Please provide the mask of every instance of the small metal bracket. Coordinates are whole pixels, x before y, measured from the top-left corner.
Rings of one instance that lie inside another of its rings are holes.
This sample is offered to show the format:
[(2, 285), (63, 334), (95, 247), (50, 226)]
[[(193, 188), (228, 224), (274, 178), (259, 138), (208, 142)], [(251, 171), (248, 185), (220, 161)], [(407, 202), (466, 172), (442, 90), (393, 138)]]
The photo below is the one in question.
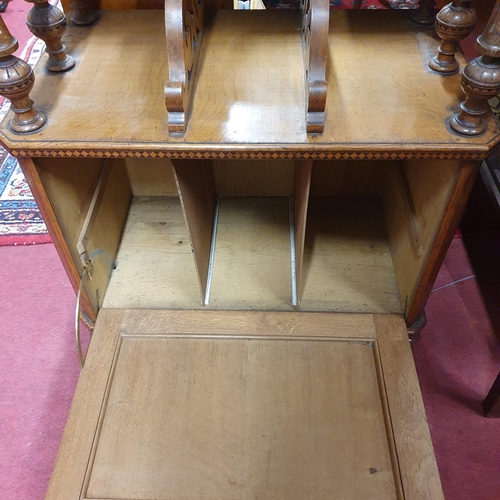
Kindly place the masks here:
[(91, 261), (87, 260), (80, 277), (80, 281), (76, 300), (75, 319), (75, 331), (76, 347), (80, 368), (83, 369), (85, 363), (85, 359), (83, 355), (81, 343), (80, 324), (81, 319), (88, 325), (86, 318), (81, 312), (81, 297), (83, 289), (84, 279), (86, 278), (92, 281), (93, 273), (93, 267)]
[(410, 344), (414, 344), (419, 340), (421, 330), (424, 328), (427, 323), (427, 319), (424, 311), (419, 319), (412, 324), (412, 325), (407, 327), (407, 330)]

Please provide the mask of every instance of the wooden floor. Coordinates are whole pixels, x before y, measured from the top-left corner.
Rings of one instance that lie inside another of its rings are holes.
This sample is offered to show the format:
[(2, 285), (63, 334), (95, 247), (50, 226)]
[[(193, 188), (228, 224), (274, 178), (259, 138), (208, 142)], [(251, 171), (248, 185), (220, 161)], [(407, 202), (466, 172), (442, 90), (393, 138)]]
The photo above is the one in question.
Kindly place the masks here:
[[(221, 198), (220, 203), (209, 305), (203, 306), (196, 275), (193, 258), (179, 200), (173, 197), (136, 197), (133, 202), (104, 302), (106, 308), (196, 309), (201, 308), (228, 310), (292, 310), (292, 286), (290, 252), (290, 211), (288, 198)], [(304, 263), (302, 278), (300, 311), (400, 313), (401, 309), (380, 203), (375, 199), (312, 198), (308, 217)]]

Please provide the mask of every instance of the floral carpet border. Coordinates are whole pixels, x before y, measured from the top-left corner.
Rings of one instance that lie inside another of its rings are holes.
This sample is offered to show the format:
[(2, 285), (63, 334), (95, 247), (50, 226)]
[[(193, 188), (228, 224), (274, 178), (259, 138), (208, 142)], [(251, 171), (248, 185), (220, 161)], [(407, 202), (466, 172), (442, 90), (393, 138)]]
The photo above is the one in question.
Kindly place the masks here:
[(0, 153), (0, 246), (28, 245), (48, 243), (52, 241), (39, 211), (16, 159), (12, 157), (3, 150)]

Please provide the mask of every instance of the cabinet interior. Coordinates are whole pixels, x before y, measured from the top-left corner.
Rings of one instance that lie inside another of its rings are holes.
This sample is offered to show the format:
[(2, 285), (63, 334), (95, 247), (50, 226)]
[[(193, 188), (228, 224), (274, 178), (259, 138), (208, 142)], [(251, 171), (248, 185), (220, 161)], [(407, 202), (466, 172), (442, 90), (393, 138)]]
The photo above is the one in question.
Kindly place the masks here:
[(103, 169), (108, 168), (110, 172), (87, 242), (87, 255), (92, 260), (93, 278), (86, 283), (86, 290), (94, 308), (194, 309), (358, 312), (371, 313), (404, 313), (418, 285), (431, 247), (459, 172), (457, 161), (263, 161), (115, 159), (39, 159), (35, 163), (79, 274), (83, 265), (76, 244)]

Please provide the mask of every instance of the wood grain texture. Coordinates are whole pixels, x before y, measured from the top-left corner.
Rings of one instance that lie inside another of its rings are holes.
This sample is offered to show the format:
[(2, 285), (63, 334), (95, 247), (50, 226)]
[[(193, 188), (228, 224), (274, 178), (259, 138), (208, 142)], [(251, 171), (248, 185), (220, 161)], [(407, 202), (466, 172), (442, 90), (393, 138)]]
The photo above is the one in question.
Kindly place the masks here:
[(177, 160), (173, 160), (174, 172), (186, 225), (187, 225), (201, 292), (201, 302), (204, 302), (207, 286), (212, 238), (216, 205), (216, 197), (213, 168), (211, 161)]
[[(70, 250), (67, 238), (59, 222), (53, 207), (50, 196), (45, 189), (41, 179), (40, 174), (32, 159), (27, 159), (21, 158), (19, 162), (24, 175), (43, 218), (70, 282), (75, 292), (78, 291), (81, 269), (77, 268), (74, 252)], [(96, 320), (96, 313), (89, 299), (87, 292), (83, 290), (81, 301), (81, 306), (82, 310), (92, 322)]]
[(298, 337), (322, 337), (344, 339), (375, 340), (375, 330), (372, 316), (364, 314), (342, 314), (294, 312), (230, 311), (190, 310), (123, 310), (122, 332), (133, 332), (138, 335), (143, 334), (151, 335), (176, 333), (185, 335), (194, 333), (202, 335), (239, 335), (280, 336), (289, 338)]
[(381, 160), (342, 160), (328, 161), (315, 160), (312, 175), (310, 192), (311, 196), (320, 197), (326, 196), (341, 197), (373, 197), (377, 198), (381, 197), (381, 187), (384, 182), (386, 168), (392, 162)]
[(215, 250), (212, 281), (209, 307), (217, 309), (242, 310), (291, 310), (290, 232), (289, 217), (289, 198), (243, 198), (220, 198), (219, 215)]
[(304, 256), (303, 279), (304, 285), (300, 310), (347, 312), (371, 312), (400, 313), (401, 307), (381, 207), (378, 200), (354, 198), (346, 199), (312, 198), (309, 203)]
[[(270, 496), (281, 498), (330, 498), (334, 493), (347, 500), (374, 496), (390, 500), (396, 497), (393, 474), (377, 380), (372, 346), (362, 342), (304, 340), (232, 338), (173, 338), (167, 335), (137, 335), (131, 331), (123, 333), (106, 407), (95, 442), (95, 457), (89, 466), (88, 498), (216, 498), (241, 499)], [(335, 324), (336, 316), (329, 316), (328, 324)], [(221, 334), (227, 329), (221, 324)]]
[[(42, 188), (44, 193), (49, 199), (57, 221), (58, 229), (52, 228), (51, 231), (61, 231), (66, 243), (71, 259), (76, 270), (78, 283), (83, 270), (77, 243), (104, 164), (103, 160), (51, 160), (40, 158), (36, 162), (41, 184), (38, 189)], [(130, 189), (123, 160), (110, 160), (112, 164), (112, 171), (92, 231), (89, 235), (87, 245), (88, 253), (91, 257), (94, 270), (93, 279), (84, 281), (84, 288), (95, 314), (101, 305), (120, 240), (131, 197)]]
[(407, 177), (405, 165), (401, 162), (396, 168), (396, 174), (398, 177), (401, 194), (403, 199), (409, 237), (411, 246), (416, 257), (422, 256), (424, 249), (424, 244), (422, 240), (420, 224), (416, 210), (410, 186)]
[[(97, 159), (88, 161), (70, 159), (62, 160), (49, 160), (44, 158), (34, 159), (43, 189), (50, 202), (57, 220), (57, 224), (63, 235), (76, 270), (77, 279), (76, 283), (78, 283), (83, 270), (83, 266), (80, 261), (77, 245), (78, 238), (82, 227), (104, 164), (104, 160)], [(96, 301), (95, 289), (85, 287), (95, 315), (98, 310), (98, 305)]]
[(86, 280), (84, 287), (98, 310), (102, 305), (110, 277), (114, 266), (124, 227), (132, 197), (123, 159), (108, 160), (111, 165), (111, 173), (99, 208), (96, 215), (94, 224), (87, 241), (87, 250), (94, 270), (92, 280)]
[(313, 162), (312, 160), (303, 160), (301, 161), (296, 161), (295, 167), (293, 201), (294, 239), (295, 261), (295, 283), (297, 298), (299, 304), (302, 296), (302, 272), (307, 222), (307, 217)]
[(307, 105), (306, 112), (306, 131), (311, 134), (320, 134), (324, 131), (325, 111), (328, 84), (326, 78), (328, 59), (328, 38), (330, 7), (329, 0), (303, 0), (301, 4), (302, 14), (302, 37), (305, 77), (305, 89)]
[(105, 399), (106, 388), (109, 382), (112, 364), (118, 339), (118, 334), (121, 318), (121, 311), (105, 310), (100, 312), (94, 331), (86, 360), (85, 367), (82, 371), (77, 387), (60, 446), (46, 495), (44, 500), (80, 499), (82, 492), (84, 475), (90, 456), (100, 414), (104, 410), (103, 403)]
[(127, 172), (130, 182), (132, 192), (134, 196), (178, 196), (177, 189), (173, 172), (173, 168), (170, 160), (166, 159), (153, 160), (148, 159), (126, 158)]
[(153, 198), (135, 198), (132, 203), (124, 229), (120, 248), (116, 258), (116, 267), (111, 276), (103, 307), (112, 308), (179, 308), (190, 309), (201, 307), (198, 281), (189, 242), (189, 236), (178, 197), (174, 198), (155, 197)]
[(405, 500), (440, 500), (444, 499), (428, 426), (417, 377), (404, 322), (401, 318), (390, 315), (374, 315), (377, 337), (376, 348), (380, 358), (392, 429), (396, 446), (397, 459), (400, 471)]
[[(47, 111), (54, 119), (40, 132), (22, 138), (7, 131), (8, 115), (0, 130), (1, 141), (14, 150), (45, 152), (70, 149), (75, 154), (82, 150), (169, 152), (179, 154), (189, 152), (283, 152), (283, 144), (292, 152), (356, 152), (369, 160), (368, 154), (387, 151), (409, 154), (439, 153), (484, 154), (497, 142), (498, 130), (489, 116), (488, 130), (482, 137), (462, 138), (447, 129), (445, 123), (450, 111), (458, 106), (461, 96), (459, 76), (451, 76), (445, 80), (424, 68), (437, 47), (431, 30), (411, 26), (407, 21), (407, 14), (400, 11), (335, 11), (331, 13), (329, 45), (330, 57), (326, 123), (323, 137), (307, 138), (303, 116), (304, 88), (298, 12), (228, 11), (220, 10), (206, 27), (190, 126), (183, 138), (168, 137), (162, 89), (166, 73), (164, 46), (157, 41), (163, 38), (163, 21), (155, 11), (127, 11), (107, 12), (92, 30), (68, 28), (64, 42), (78, 63), (71, 74), (46, 76), (37, 68), (37, 84), (31, 96), (42, 111)], [(94, 106), (78, 106), (90, 92), (93, 97)], [(95, 60), (100, 60), (107, 71), (95, 72)], [(108, 95), (121, 95), (120, 107)], [(127, 47), (127, 59), (123, 62), (122, 47)], [(137, 95), (143, 96), (138, 106)]]
[(406, 317), (409, 325), (417, 321), (424, 311), (425, 306), (433, 285), (449, 246), (462, 217), (468, 198), (481, 164), (481, 162), (463, 162), (460, 167), (458, 176), (450, 194), (449, 199), (437, 230), (433, 244), (426, 259), (422, 273), (410, 304)]
[(189, 116), (191, 110), (192, 94), (195, 87), (204, 28), (204, 14), (205, 2), (201, 0), (165, 0), (165, 7), (164, 12), (165, 22), (168, 76), (164, 89), (169, 133), (185, 133)]
[[(455, 185), (460, 174), (460, 162), (412, 161), (404, 164), (409, 190), (414, 203), (416, 220), (418, 221), (421, 241), (424, 249), (420, 254), (415, 253), (409, 236), (412, 232), (406, 210), (404, 197), (398, 172), (399, 164), (393, 164), (386, 170), (383, 199), (384, 214), (389, 244), (398, 288), (404, 311), (407, 316), (413, 305), (416, 291), (423, 276), (423, 271), (430, 254), (436, 242), (436, 235), (442, 219), (447, 209)], [(412, 315), (413, 322), (408, 320), (409, 326), (416, 320)]]
[(285, 197), (291, 195), (293, 190), (294, 160), (263, 160), (259, 161), (239, 160), (214, 160), (213, 163), (217, 195), (226, 197), (241, 196), (253, 197), (260, 196)]
[(335, 314), (194, 311), (102, 310), (99, 318), (58, 455), (46, 500), (87, 498), (128, 500), (134, 498), (229, 498), (277, 497), (326, 499), (338, 495), (343, 499), (377, 498), (407, 500), (443, 500), (442, 493), (403, 318), (389, 315), (341, 315)]

